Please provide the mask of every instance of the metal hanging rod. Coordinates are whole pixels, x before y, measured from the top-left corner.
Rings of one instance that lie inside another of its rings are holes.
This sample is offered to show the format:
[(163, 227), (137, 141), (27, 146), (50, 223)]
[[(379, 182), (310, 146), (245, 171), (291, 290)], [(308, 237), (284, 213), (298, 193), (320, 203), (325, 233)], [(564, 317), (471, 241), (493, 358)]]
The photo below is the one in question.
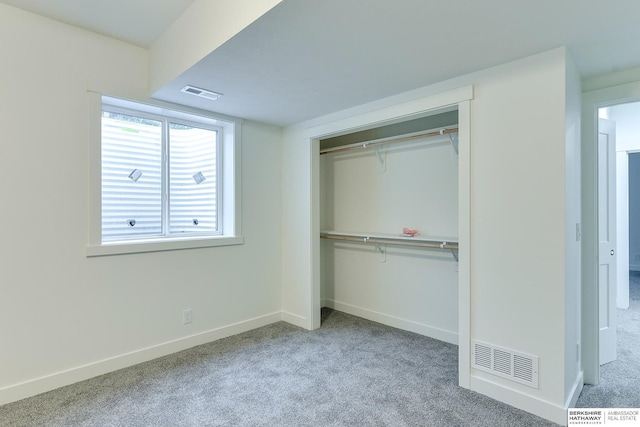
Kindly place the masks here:
[(389, 138), (344, 146), (329, 148), (320, 150), (320, 154), (334, 153), (339, 152), (348, 151), (356, 149), (364, 149), (381, 145), (404, 142), (427, 137), (431, 137), (455, 133), (458, 133), (459, 129), (457, 126), (453, 128), (444, 128), (437, 131), (433, 131), (410, 135), (408, 136), (393, 138)]
[(442, 249), (454, 251), (458, 251), (458, 243), (446, 240), (437, 239), (431, 240), (415, 238), (389, 237), (339, 233), (321, 232), (319, 237), (327, 239), (343, 241), (351, 241), (360, 243), (383, 244), (388, 244), (404, 246), (420, 247)]

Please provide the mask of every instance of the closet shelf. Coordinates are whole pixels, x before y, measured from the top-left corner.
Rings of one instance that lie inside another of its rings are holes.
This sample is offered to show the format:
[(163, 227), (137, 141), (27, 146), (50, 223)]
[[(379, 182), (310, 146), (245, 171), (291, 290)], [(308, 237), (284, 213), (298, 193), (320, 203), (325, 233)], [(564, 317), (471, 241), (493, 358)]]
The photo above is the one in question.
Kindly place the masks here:
[(348, 241), (361, 243), (380, 244), (388, 244), (393, 245), (432, 248), (450, 250), (457, 262), (458, 243), (457, 238), (451, 237), (427, 236), (422, 236), (406, 237), (399, 235), (375, 233), (352, 233), (333, 231), (320, 231), (320, 238), (342, 241)]
[(334, 153), (339, 152), (348, 151), (356, 149), (364, 149), (372, 147), (376, 147), (382, 145), (404, 142), (424, 138), (447, 135), (449, 136), (452, 145), (457, 155), (458, 151), (457, 142), (452, 135), (459, 132), (459, 127), (453, 127), (451, 128), (443, 128), (435, 131), (421, 132), (400, 137), (384, 138), (365, 142), (323, 149), (320, 150), (320, 154)]

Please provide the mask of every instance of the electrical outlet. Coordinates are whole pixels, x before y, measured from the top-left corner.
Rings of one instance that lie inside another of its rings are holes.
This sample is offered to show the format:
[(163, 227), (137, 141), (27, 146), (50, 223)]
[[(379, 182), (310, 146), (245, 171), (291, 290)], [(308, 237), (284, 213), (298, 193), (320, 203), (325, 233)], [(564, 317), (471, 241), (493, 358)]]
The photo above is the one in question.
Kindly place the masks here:
[(193, 319), (192, 309), (185, 309), (183, 312), (183, 324), (188, 324), (192, 323)]
[(581, 223), (576, 223), (576, 240), (577, 242), (581, 241)]

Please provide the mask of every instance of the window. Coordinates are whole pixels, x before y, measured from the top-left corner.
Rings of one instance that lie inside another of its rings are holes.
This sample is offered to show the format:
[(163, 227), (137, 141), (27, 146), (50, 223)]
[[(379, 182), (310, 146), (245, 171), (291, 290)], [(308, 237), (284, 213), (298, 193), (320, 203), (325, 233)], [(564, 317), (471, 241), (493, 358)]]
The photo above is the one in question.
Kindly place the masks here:
[(221, 130), (214, 127), (129, 111), (105, 105), (102, 112), (102, 242), (108, 241), (150, 237), (169, 237), (192, 234), (218, 235), (218, 169), (219, 148), (218, 137)]
[[(90, 256), (243, 243), (239, 235), (239, 218), (235, 194), (237, 183), (236, 122), (218, 119), (125, 101), (101, 96), (99, 165), (93, 165), (92, 169), (99, 168), (99, 186), (92, 185), (92, 190), (99, 189), (99, 210), (96, 195), (92, 212), (99, 212), (99, 230), (90, 232), (90, 243), (86, 252)], [(94, 182), (98, 176), (94, 169), (92, 174)]]

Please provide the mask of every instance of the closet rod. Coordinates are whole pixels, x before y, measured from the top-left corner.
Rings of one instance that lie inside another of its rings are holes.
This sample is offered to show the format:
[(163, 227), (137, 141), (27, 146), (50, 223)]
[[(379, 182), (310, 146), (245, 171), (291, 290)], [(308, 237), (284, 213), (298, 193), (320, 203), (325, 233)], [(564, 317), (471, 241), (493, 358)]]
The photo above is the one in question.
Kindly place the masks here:
[(440, 130), (416, 134), (404, 137), (380, 140), (375, 140), (372, 142), (367, 142), (338, 147), (329, 148), (320, 150), (320, 154), (332, 153), (364, 148), (372, 147), (385, 144), (399, 143), (421, 138), (430, 137), (454, 133), (458, 133), (459, 127), (453, 128), (444, 128)]
[(362, 243), (383, 244), (389, 244), (407, 246), (432, 248), (452, 250), (458, 250), (458, 244), (453, 242), (441, 241), (411, 241), (407, 239), (380, 237), (376, 237), (349, 235), (338, 235), (327, 233), (320, 233), (320, 238), (343, 241), (350, 241)]

